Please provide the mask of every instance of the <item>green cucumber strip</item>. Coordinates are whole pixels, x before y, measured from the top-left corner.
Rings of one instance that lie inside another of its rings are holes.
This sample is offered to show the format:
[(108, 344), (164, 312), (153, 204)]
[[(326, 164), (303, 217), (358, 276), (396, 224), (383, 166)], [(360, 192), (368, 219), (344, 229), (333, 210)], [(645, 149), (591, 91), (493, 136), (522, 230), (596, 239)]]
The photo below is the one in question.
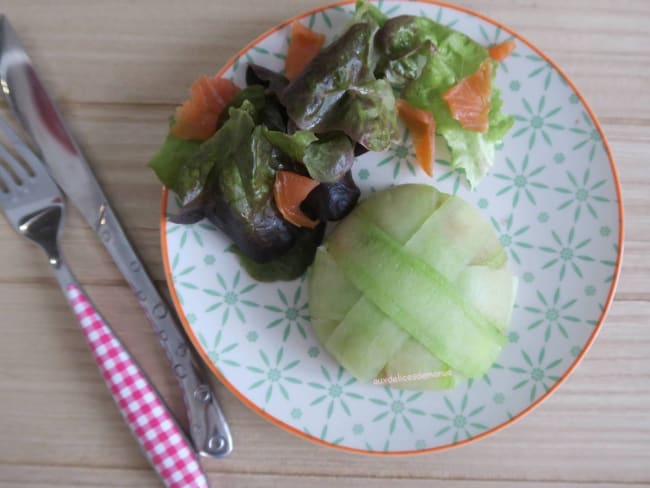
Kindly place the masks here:
[(485, 266), (468, 266), (460, 275), (454, 283), (457, 292), (486, 317), (497, 325), (502, 332), (506, 331), (509, 326), (514, 303), (516, 287), (516, 279), (506, 268), (494, 269)]
[[(319, 247), (316, 252), (315, 259), (308, 273), (308, 296), (311, 319), (327, 319), (341, 321), (357, 301), (362, 297), (361, 293), (345, 276), (338, 268), (336, 263), (323, 247)], [(323, 342), (328, 339), (324, 337)]]
[(438, 272), (419, 259), (404, 251), (399, 244), (366, 219), (358, 211), (346, 218), (328, 240), (328, 250), (348, 279), (371, 301), (381, 310), (437, 357), (467, 377), (480, 377), (494, 362), (506, 340), (497, 330), (495, 326), (454, 292), (451, 284)]
[(458, 197), (450, 196), (420, 227), (404, 246), (404, 250), (418, 257), (453, 282), (469, 263), (477, 259), (489, 259), (503, 250), (490, 225), (472, 206)]
[(406, 184), (394, 188), (390, 190), (376, 193), (360, 204), (358, 208), (363, 210), (366, 216), (376, 225), (386, 233), (402, 244), (408, 241), (418, 230), (422, 225), (440, 206), (448, 196), (427, 185), (415, 184)]
[(330, 336), (338, 326), (340, 322), (339, 320), (323, 319), (311, 317), (311, 325), (316, 335), (324, 346)]
[(487, 256), (487, 251), (482, 251), (474, 258), (470, 264), (477, 265), (486, 266), (493, 269), (498, 269), (507, 266), (508, 258), (507, 252), (505, 250), (501, 245), (495, 254)]
[(376, 377), (388, 361), (410, 337), (408, 333), (396, 325), (370, 301), (362, 299), (355, 304), (343, 320), (331, 334), (324, 347), (351, 373), (361, 381), (367, 382)]

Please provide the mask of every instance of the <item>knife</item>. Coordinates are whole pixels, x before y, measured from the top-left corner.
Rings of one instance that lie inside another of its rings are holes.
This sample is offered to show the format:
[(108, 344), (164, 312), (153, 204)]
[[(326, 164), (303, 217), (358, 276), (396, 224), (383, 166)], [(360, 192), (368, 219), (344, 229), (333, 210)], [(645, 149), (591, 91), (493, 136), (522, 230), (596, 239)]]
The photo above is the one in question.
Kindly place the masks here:
[(190, 424), (190, 436), (198, 454), (210, 457), (224, 457), (232, 452), (232, 439), (228, 425), (210, 385), (206, 380), (205, 373), (170, 309), (157, 290), (131, 245), (107, 199), (75, 140), (36, 73), (29, 57), (21, 45), (14, 30), (5, 16), (0, 14), (0, 87), (16, 116), (38, 146), (52, 177), (96, 233), (134, 293), (158, 336), (180, 384)]

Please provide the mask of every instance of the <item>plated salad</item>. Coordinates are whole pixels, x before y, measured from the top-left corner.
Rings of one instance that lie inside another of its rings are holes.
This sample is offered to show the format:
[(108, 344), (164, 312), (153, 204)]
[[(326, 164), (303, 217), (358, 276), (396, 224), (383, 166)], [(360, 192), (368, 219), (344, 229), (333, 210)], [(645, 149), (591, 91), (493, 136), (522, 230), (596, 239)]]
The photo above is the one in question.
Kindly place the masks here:
[[(191, 97), (171, 117), (169, 134), (150, 164), (164, 185), (177, 194), (182, 204), (175, 222), (190, 223), (206, 218), (230, 237), (241, 265), (258, 281), (292, 280), (309, 269), (309, 309), (313, 329), (329, 353), (360, 381), (389, 377), (394, 386), (421, 389), (446, 389), (454, 387), (457, 377), (479, 378), (489, 369), (504, 346), (515, 297), (516, 279), (507, 269), (507, 255), (489, 223), (465, 201), (425, 185), (403, 185), (377, 192), (357, 207), (360, 193), (351, 173), (355, 158), (368, 151), (385, 151), (398, 139), (398, 119), (409, 129), (421, 170), (432, 176), (437, 133), (448, 145), (453, 166), (463, 171), (470, 187), (475, 187), (493, 164), (495, 146), (513, 125), (513, 118), (502, 111), (502, 99), (493, 82), (498, 64), (515, 46), (512, 42), (486, 48), (461, 33), (421, 16), (387, 17), (368, 2), (359, 1), (347, 27), (326, 47), (324, 36), (294, 22), (283, 74), (252, 64), (247, 67), (246, 87), (240, 88), (227, 79), (201, 77), (190, 87)], [(341, 221), (325, 240), (325, 225), (331, 221)], [(425, 378), (412, 376), (427, 372), (436, 374)]]
[(310, 266), (323, 239), (327, 222), (343, 219), (355, 208), (361, 194), (350, 173), (356, 157), (367, 151), (386, 151), (398, 138), (398, 118), (406, 125), (413, 139), (417, 159), (423, 171), (432, 175), (436, 135), (441, 136), (450, 149), (452, 165), (464, 171), (469, 186), (475, 187), (493, 163), (495, 146), (513, 125), (513, 118), (503, 112), (500, 94), (493, 82), (498, 63), (515, 47), (512, 42), (486, 48), (465, 35), (423, 16), (402, 16), (388, 18), (369, 2), (359, 1), (347, 27), (326, 47), (324, 36), (294, 21), (284, 74), (255, 65), (247, 66), (246, 87), (238, 87), (228, 79), (202, 76), (190, 88), (191, 96), (171, 117), (168, 137), (149, 163), (163, 184), (178, 196), (182, 210), (171, 219), (179, 223), (191, 223), (206, 218), (233, 240), (232, 250), (250, 275), (260, 281), (289, 280), (301, 276)]

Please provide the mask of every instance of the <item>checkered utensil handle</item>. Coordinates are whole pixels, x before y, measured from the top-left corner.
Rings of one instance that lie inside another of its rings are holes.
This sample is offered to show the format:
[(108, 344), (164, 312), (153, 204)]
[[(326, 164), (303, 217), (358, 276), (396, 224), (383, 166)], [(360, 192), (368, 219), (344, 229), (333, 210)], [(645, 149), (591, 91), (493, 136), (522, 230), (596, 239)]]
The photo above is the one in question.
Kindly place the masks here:
[(209, 488), (208, 481), (199, 463), (198, 457), (168, 409), (141, 369), (105, 322), (79, 287), (75, 285), (68, 285), (65, 290), (67, 297), (82, 328), (97, 364), (117, 406), (150, 462), (168, 488)]

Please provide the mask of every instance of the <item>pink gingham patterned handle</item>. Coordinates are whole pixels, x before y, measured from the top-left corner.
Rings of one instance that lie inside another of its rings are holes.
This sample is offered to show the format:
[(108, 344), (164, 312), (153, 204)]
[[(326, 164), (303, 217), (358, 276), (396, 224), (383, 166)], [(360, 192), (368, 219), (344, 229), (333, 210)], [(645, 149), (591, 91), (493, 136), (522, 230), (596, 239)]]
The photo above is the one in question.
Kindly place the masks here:
[(120, 411), (150, 462), (168, 488), (209, 488), (208, 481), (200, 466), (197, 456), (173, 417), (142, 371), (109, 327), (95, 310), (92, 304), (79, 287), (70, 284), (66, 289), (66, 295), (82, 328), (88, 343), (105, 381)]

